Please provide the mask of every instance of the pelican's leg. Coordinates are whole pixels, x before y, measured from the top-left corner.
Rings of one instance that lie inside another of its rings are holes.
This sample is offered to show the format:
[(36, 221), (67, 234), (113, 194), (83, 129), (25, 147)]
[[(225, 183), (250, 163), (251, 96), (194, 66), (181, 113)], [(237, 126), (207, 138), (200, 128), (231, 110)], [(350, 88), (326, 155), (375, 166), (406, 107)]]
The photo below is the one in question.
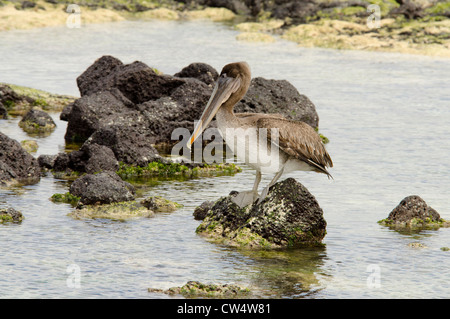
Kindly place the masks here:
[(258, 197), (258, 187), (261, 180), (261, 171), (257, 170), (254, 184), (252, 191), (254, 195), (254, 202)]
[(260, 203), (264, 200), (268, 193), (270, 187), (274, 185), (281, 176), (283, 174), (284, 168), (283, 166), (275, 175), (271, 182), (265, 187), (259, 198), (258, 203)]
[(254, 201), (258, 199), (258, 192), (257, 192), (259, 184), (261, 180), (261, 173), (258, 169), (256, 172), (256, 176), (253, 188), (251, 191), (243, 191), (238, 193), (231, 198), (231, 200), (241, 208), (253, 203)]

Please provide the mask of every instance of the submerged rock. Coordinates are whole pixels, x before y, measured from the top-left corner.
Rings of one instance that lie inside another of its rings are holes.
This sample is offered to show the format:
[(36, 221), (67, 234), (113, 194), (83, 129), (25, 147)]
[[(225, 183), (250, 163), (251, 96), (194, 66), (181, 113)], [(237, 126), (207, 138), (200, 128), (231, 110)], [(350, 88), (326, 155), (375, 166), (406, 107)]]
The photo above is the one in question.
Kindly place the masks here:
[(9, 208), (5, 209), (0, 209), (0, 223), (11, 222), (20, 222), (23, 220), (23, 216), (21, 212), (16, 210), (12, 208)]
[(159, 289), (155, 288), (148, 288), (148, 291), (151, 292), (162, 293), (170, 295), (181, 295), (187, 298), (237, 298), (241, 297), (248, 298), (251, 293), (251, 291), (247, 288), (236, 285), (226, 284), (206, 284), (196, 281), (189, 281), (184, 285), (180, 287), (173, 287), (166, 290)]
[(0, 186), (7, 186), (19, 183), (22, 184), (32, 184), (37, 183), (40, 179), (40, 168), (37, 160), (24, 149), (19, 142), (11, 138), (0, 132)]
[(172, 212), (183, 206), (179, 204), (171, 201), (170, 201), (159, 196), (155, 196), (153, 197), (149, 197), (145, 199), (140, 202), (142, 206), (143, 206), (150, 210), (157, 212)]
[(38, 150), (38, 146), (39, 147), (37, 142), (33, 140), (24, 140), (20, 142), (21, 146), (29, 153), (34, 153)]
[(131, 218), (142, 217), (146, 218), (154, 216), (154, 211), (148, 209), (138, 202), (134, 201), (129, 201), (125, 202), (117, 202), (108, 204), (98, 205), (78, 205), (76, 209), (67, 215), (75, 219), (108, 219), (119, 220), (123, 221)]
[[(76, 219), (89, 219), (96, 218), (120, 220), (126, 220), (131, 218), (142, 217), (147, 218), (152, 217), (157, 213), (165, 213), (172, 212), (183, 206), (181, 205), (158, 196), (147, 198), (141, 201), (118, 202), (109, 204), (97, 205), (80, 205), (77, 203), (77, 209), (68, 214), (70, 216)], [(69, 203), (74, 204), (72, 197), (65, 194), (56, 194), (51, 198), (54, 201), (53, 197), (59, 198), (60, 197), (64, 200), (67, 197)], [(56, 195), (61, 195), (63, 196), (54, 196)]]
[(15, 104), (20, 103), (25, 99), (13, 90), (10, 86), (6, 84), (0, 83), (0, 104), (4, 106), (7, 109), (11, 109)]
[(121, 202), (134, 200), (135, 191), (134, 186), (124, 181), (114, 172), (104, 172), (97, 174), (87, 174), (75, 180), (71, 185), (69, 190), (71, 194), (80, 198), (80, 202), (84, 205), (89, 205), (108, 204), (116, 202)]
[(442, 219), (437, 211), (430, 207), (420, 196), (414, 195), (406, 197), (394, 208), (386, 219), (379, 221), (380, 224), (397, 228), (426, 228), (449, 227), (450, 223)]
[(56, 125), (51, 116), (45, 112), (37, 108), (33, 108), (27, 112), (19, 123), (19, 125), (25, 132), (30, 133), (49, 133), (55, 129)]
[(232, 201), (233, 195), (219, 199), (210, 209), (202, 223), (197, 228), (196, 232), (214, 242), (242, 248), (261, 248), (265, 249), (310, 246), (319, 246), (326, 233), (326, 222), (323, 216), (323, 212), (313, 195), (301, 184), (291, 178), (289, 178), (276, 184), (270, 188), (268, 195), (261, 203), (257, 203), (241, 208)]
[(70, 193), (71, 192), (67, 192), (63, 194), (59, 193), (53, 194), (50, 199), (52, 202), (57, 203), (67, 203), (72, 205), (73, 206), (77, 206), (80, 200), (80, 197), (75, 196)]
[(233, 163), (213, 164), (199, 163), (195, 163), (173, 162), (165, 158), (161, 158), (160, 160), (154, 161), (145, 166), (132, 166), (121, 163), (117, 174), (124, 179), (142, 177), (180, 178), (185, 179), (190, 178), (215, 176), (232, 175), (242, 171), (242, 169)]
[(3, 105), (8, 112), (22, 115), (34, 107), (39, 107), (46, 111), (60, 111), (68, 104), (74, 101), (75, 97), (50, 93), (36, 89), (10, 84), (0, 83), (0, 105)]

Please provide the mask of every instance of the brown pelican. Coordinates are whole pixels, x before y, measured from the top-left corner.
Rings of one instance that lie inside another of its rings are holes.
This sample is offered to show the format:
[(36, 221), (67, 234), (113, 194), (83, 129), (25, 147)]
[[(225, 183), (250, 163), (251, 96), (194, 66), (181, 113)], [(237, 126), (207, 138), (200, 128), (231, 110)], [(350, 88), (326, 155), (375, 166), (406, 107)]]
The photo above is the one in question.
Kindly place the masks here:
[[(266, 196), (270, 187), (279, 179), (282, 174), (297, 170), (306, 171), (315, 171), (326, 174), (331, 177), (326, 168), (333, 166), (331, 158), (327, 152), (321, 139), (316, 131), (310, 126), (304, 122), (288, 120), (279, 115), (273, 114), (247, 113), (234, 113), (233, 109), (236, 103), (240, 101), (246, 93), (249, 87), (251, 79), (251, 73), (249, 65), (245, 62), (229, 63), (224, 66), (214, 88), (211, 96), (188, 142), (189, 148), (216, 115), (217, 126), (226, 143), (240, 159), (256, 170), (256, 179), (252, 190), (240, 193), (234, 198), (235, 203), (242, 207), (247, 205), (259, 198), (261, 202)], [(275, 173), (274, 177), (259, 196), (258, 189), (262, 173)]]

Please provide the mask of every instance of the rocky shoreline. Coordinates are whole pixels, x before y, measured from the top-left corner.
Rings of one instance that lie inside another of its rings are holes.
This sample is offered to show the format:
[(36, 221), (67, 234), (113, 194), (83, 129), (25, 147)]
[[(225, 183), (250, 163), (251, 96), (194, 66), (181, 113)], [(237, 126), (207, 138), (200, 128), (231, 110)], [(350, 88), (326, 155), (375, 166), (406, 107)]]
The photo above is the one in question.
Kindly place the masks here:
[[(71, 147), (57, 154), (43, 154), (36, 158), (23, 148), (27, 143), (20, 143), (0, 132), (0, 183), (2, 187), (38, 183), (43, 174), (52, 173), (56, 178), (69, 180), (70, 187), (66, 194), (53, 194), (50, 200), (56, 203), (62, 202), (72, 204), (75, 209), (70, 215), (74, 218), (100, 218), (123, 219), (138, 217), (152, 217), (155, 209), (147, 207), (150, 201), (139, 202), (133, 182), (137, 179), (186, 179), (207, 176), (234, 175), (242, 170), (234, 163), (209, 163), (185, 160), (175, 161), (157, 151), (157, 145), (172, 146), (181, 140), (172, 140), (172, 130), (182, 128), (189, 134), (195, 120), (199, 118), (212, 92), (212, 86), (218, 77), (218, 72), (209, 65), (202, 63), (192, 63), (173, 75), (162, 74), (139, 60), (126, 65), (113, 56), (103, 56), (98, 59), (76, 79), (82, 97), (78, 98), (48, 94), (5, 84), (0, 85), (0, 104), (4, 112), (3, 118), (21, 116), (18, 126), (28, 134), (44, 134), (40, 137), (51, 135), (56, 124), (45, 111), (59, 111), (61, 119), (68, 122), (65, 137), (66, 146)], [(319, 118), (314, 105), (306, 96), (301, 94), (288, 81), (254, 78), (247, 94), (237, 105), (238, 112), (278, 113), (290, 119), (306, 122), (318, 130)]]
[[(304, 47), (316, 47), (340, 49), (394, 52), (427, 55), (441, 57), (450, 57), (450, 7), (448, 1), (440, 0), (316, 0), (287, 1), (183, 0), (149, 1), (138, 0), (128, 1), (98, 1), (84, 0), (79, 3), (83, 24), (119, 21), (130, 19), (154, 19), (177, 20), (207, 19), (226, 23), (242, 33), (237, 35), (237, 40), (257, 42), (273, 42), (278, 37), (295, 42)], [(54, 0), (40, 1), (0, 1), (0, 31), (11, 29), (24, 29), (65, 24), (70, 13), (66, 12), (67, 6), (66, 1)], [(377, 26), (372, 24), (375, 18), (372, 14), (376, 14)], [(376, 5), (372, 12), (371, 5)]]

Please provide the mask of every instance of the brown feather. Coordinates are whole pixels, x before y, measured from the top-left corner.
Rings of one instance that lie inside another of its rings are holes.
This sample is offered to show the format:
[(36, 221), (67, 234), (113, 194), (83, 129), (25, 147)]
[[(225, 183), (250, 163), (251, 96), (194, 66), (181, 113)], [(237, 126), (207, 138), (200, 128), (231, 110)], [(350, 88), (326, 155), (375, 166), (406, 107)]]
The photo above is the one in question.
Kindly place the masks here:
[(331, 176), (325, 167), (332, 167), (333, 165), (331, 158), (326, 150), (321, 138), (313, 128), (304, 122), (288, 120), (276, 117), (271, 117), (269, 116), (258, 119), (256, 123), (257, 127), (267, 129), (267, 135), (269, 140), (274, 143), (271, 133), (272, 128), (278, 128), (278, 147), (283, 151), (290, 156), (303, 161), (314, 167), (317, 170), (331, 177)]

